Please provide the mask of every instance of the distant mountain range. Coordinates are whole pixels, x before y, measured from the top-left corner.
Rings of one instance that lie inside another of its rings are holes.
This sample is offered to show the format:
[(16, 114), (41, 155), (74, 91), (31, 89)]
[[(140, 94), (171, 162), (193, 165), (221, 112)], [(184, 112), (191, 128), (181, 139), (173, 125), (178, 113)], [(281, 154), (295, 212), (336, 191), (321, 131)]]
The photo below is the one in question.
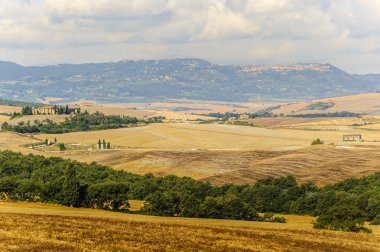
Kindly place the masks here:
[(264, 66), (241, 66), (213, 64), (200, 59), (187, 58), (185, 59), (123, 61), (111, 63), (71, 64), (26, 67), (10, 62), (0, 61), (0, 98), (34, 101), (47, 97), (60, 97), (67, 101), (73, 101), (81, 99), (94, 100), (101, 102), (132, 102), (140, 101), (149, 102), (183, 98), (201, 100), (236, 101), (242, 102), (251, 101), (292, 101), (349, 95), (366, 92), (380, 92), (380, 74), (361, 75), (349, 74), (330, 64), (319, 64), (313, 63)]

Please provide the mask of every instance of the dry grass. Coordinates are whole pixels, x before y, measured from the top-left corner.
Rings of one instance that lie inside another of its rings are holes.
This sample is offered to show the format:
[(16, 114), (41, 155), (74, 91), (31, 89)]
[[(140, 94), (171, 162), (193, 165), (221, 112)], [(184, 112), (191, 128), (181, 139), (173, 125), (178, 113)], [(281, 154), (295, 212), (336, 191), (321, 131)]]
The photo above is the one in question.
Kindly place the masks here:
[(17, 117), (8, 121), (8, 123), (12, 125), (16, 125), (20, 122), (26, 122), (31, 121), (29, 122), (33, 125), (35, 120), (42, 121), (49, 119), (55, 122), (55, 123), (59, 123), (64, 122), (66, 117), (69, 117), (66, 115), (61, 115), (55, 114), (57, 115), (28, 115), (20, 117)]
[(9, 120), (11, 118), (8, 116), (0, 115), (0, 122), (4, 122)]
[(327, 142), (336, 142), (341, 141), (341, 135), (346, 132), (327, 132), (286, 129), (277, 129), (277, 130), (253, 127), (228, 125), (209, 124), (173, 123), (169, 124), (154, 124), (144, 127), (138, 127), (98, 131), (95, 135), (93, 132), (77, 132), (60, 135), (43, 134), (36, 136), (42, 139), (56, 137), (61, 141), (68, 143), (73, 142), (91, 144), (95, 144), (99, 138), (108, 140), (115, 146), (126, 148), (139, 149), (172, 150), (195, 150), (199, 149), (218, 150), (258, 150), (280, 148), (296, 147), (300, 148), (309, 146), (312, 140), (318, 137), (323, 139)]
[(12, 113), (17, 112), (21, 112), (21, 109), (23, 108), (15, 106), (0, 105), (0, 113), (14, 114)]
[(369, 118), (325, 118), (296, 118), (288, 117), (266, 118), (259, 118), (248, 120), (255, 125), (262, 127), (273, 128), (292, 128), (327, 129), (329, 128), (334, 129), (341, 129), (346, 126), (347, 129), (354, 124), (358, 124), (371, 123), (373, 116)]
[(184, 121), (202, 119), (209, 119), (208, 117), (196, 115), (193, 115), (189, 113), (179, 112), (174, 112), (166, 109), (162, 110), (152, 110), (152, 108), (148, 109), (137, 109), (131, 105), (136, 105), (141, 106), (141, 104), (107, 104), (99, 105), (100, 104), (85, 105), (85, 104), (80, 106), (82, 111), (86, 110), (91, 113), (97, 112), (98, 111), (108, 115), (121, 115), (121, 114), (139, 118), (143, 118), (155, 116), (162, 116), (169, 120), (173, 120)]
[(32, 137), (25, 135), (17, 134), (9, 132), (0, 132), (0, 150), (9, 150), (21, 152), (26, 153), (31, 153), (29, 152), (37, 153), (37, 152), (22, 146), (24, 145), (35, 142), (39, 142), (38, 141)]
[(0, 203), (0, 247), (2, 251), (129, 251), (296, 251), (379, 251), (380, 236), (376, 230), (372, 235), (325, 231), (318, 231), (311, 228), (311, 217), (287, 216), (290, 223), (284, 224), (204, 219), (170, 218), (147, 216), (133, 215), (86, 209), (71, 209), (65, 207), (26, 203)]
[(131, 151), (118, 150), (74, 153), (64, 155), (70, 158), (87, 162), (95, 161), (101, 164), (111, 166), (116, 169), (126, 170), (138, 174), (152, 173), (160, 176), (172, 174), (180, 176), (189, 176), (194, 178), (219, 184), (224, 183), (252, 183), (260, 179), (270, 176), (281, 176), (294, 175), (299, 182), (313, 181), (320, 185), (336, 182), (349, 177), (359, 177), (380, 171), (380, 148), (374, 147), (346, 149), (329, 146), (325, 147), (312, 147), (299, 150), (279, 151), (166, 151)]
[[(317, 113), (337, 112), (342, 111), (348, 111), (356, 113), (376, 114), (380, 113), (380, 93), (370, 93), (366, 94), (362, 94), (350, 96), (338, 97), (321, 99), (310, 102), (300, 102), (284, 105), (279, 109), (272, 111), (277, 114), (290, 114), (294, 113), (298, 114)], [(317, 102), (333, 102), (336, 104), (334, 106), (328, 109), (324, 110), (304, 110), (305, 107), (310, 104)]]
[(105, 105), (93, 104), (89, 106), (90, 105), (81, 104), (83, 105), (80, 105), (82, 111), (86, 110), (91, 113), (94, 113), (98, 111), (103, 113), (107, 115), (125, 115), (139, 118), (143, 118), (147, 116), (154, 116), (155, 114), (154, 112), (150, 111), (143, 110), (139, 110), (132, 108), (126, 108), (119, 106), (115, 105), (109, 106), (111, 105)]

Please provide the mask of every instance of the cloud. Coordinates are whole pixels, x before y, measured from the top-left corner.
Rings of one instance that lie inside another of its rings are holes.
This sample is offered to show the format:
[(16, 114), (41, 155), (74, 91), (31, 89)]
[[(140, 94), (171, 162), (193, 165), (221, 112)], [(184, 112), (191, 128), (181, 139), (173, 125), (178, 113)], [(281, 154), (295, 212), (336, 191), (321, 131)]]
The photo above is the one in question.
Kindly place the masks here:
[(302, 61), (319, 61), (337, 63), (342, 67), (353, 72), (380, 71), (380, 59), (372, 56), (377, 54), (380, 41), (380, 2), (364, 0), (319, 0), (194, 0), (190, 1), (174, 0), (45, 0), (1, 0), (0, 8), (0, 59), (11, 60), (26, 64), (44, 64), (66, 62), (79, 62), (147, 58), (184, 57), (199, 57), (223, 63), (257, 64)]

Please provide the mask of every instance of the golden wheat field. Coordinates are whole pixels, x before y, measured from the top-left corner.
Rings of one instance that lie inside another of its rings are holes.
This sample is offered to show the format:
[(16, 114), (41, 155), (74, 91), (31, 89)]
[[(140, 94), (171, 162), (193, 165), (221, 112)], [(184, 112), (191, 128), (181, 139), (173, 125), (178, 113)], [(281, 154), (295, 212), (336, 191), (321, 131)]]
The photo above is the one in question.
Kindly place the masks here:
[[(90, 113), (100, 112), (109, 115), (126, 115), (143, 119), (149, 117), (159, 117), (157, 116), (165, 117), (166, 120), (183, 121), (191, 121), (201, 119), (206, 120), (210, 117), (183, 112), (173, 111), (169, 109), (152, 107), (150, 106), (145, 107), (144, 105), (140, 104), (129, 103), (125, 104), (89, 104), (83, 103), (79, 105), (82, 111), (87, 111)], [(138, 109), (132, 105), (135, 105), (140, 108)]]
[(0, 113), (13, 114), (15, 112), (21, 112), (21, 107), (14, 106), (0, 105)]
[(4, 122), (9, 120), (9, 116), (0, 115), (0, 122)]
[[(361, 94), (349, 96), (337, 97), (320, 99), (309, 102), (297, 102), (286, 104), (282, 104), (280, 108), (273, 110), (273, 113), (278, 114), (290, 114), (294, 113), (298, 114), (317, 113), (323, 113), (344, 111), (348, 111), (356, 113), (379, 114), (380, 110), (380, 93), (367, 93), (365, 94)], [(334, 103), (334, 106), (325, 110), (308, 110), (304, 108), (312, 103), (321, 102)]]
[(336, 182), (349, 177), (359, 177), (380, 171), (380, 165), (378, 161), (380, 157), (380, 148), (374, 147), (342, 148), (345, 146), (322, 146), (320, 147), (312, 147), (298, 150), (278, 151), (207, 151), (197, 150), (193, 151), (125, 150), (86, 151), (48, 152), (26, 149), (26, 151), (47, 156), (59, 156), (89, 163), (94, 161), (100, 164), (110, 166), (116, 169), (124, 170), (139, 174), (151, 173), (161, 176), (173, 174), (180, 176), (187, 176), (197, 179), (211, 182), (216, 184), (229, 183), (252, 183), (260, 179), (270, 176), (281, 176), (294, 175), (299, 182), (313, 181), (320, 185)]
[[(356, 95), (319, 99), (311, 101), (304, 101), (287, 103), (285, 102), (231, 102), (209, 101), (190, 100), (186, 99), (174, 100), (170, 102), (144, 103), (131, 103), (105, 104), (104, 107), (135, 108), (139, 110), (152, 111), (180, 111), (185, 112), (188, 114), (204, 114), (220, 112), (223, 113), (227, 112), (244, 113), (254, 113), (260, 110), (266, 109), (272, 107), (279, 106), (281, 107), (273, 109), (273, 113), (278, 114), (297, 114), (318, 113), (322, 113), (346, 111), (357, 113), (376, 114), (380, 113), (380, 93), (366, 93)], [(325, 110), (310, 110), (305, 108), (309, 105), (316, 102), (334, 103), (334, 106)]]
[(169, 218), (118, 213), (91, 209), (75, 209), (61, 206), (30, 203), (12, 203), (0, 202), (0, 243), (1, 251), (311, 251), (380, 251), (380, 234), (379, 229), (373, 229), (373, 234), (362, 234), (328, 231), (312, 230), (312, 217), (304, 216), (286, 216), (288, 223), (284, 224), (226, 220), (178, 218)]
[[(318, 137), (324, 139), (326, 143), (341, 142), (342, 134), (358, 132), (361, 130), (352, 129), (329, 131), (322, 131), (297, 129), (281, 128), (275, 130), (257, 127), (239, 126), (235, 125), (180, 123), (164, 123), (162, 124), (152, 124), (148, 126), (106, 130), (95, 132), (78, 132), (54, 135), (55, 134), (41, 134), (37, 136), (42, 139), (58, 137), (59, 141), (68, 142), (79, 142), (89, 144), (95, 144), (100, 139), (104, 139), (121, 148), (139, 149), (180, 150), (260, 150), (280, 148), (301, 148), (309, 146), (312, 140)], [(369, 132), (365, 136), (369, 139), (380, 139), (380, 135), (376, 132)]]
[(17, 117), (11, 120), (8, 120), (7, 122), (12, 125), (16, 125), (21, 122), (27, 123), (29, 120), (29, 122), (31, 125), (35, 124), (36, 121), (43, 122), (46, 120), (51, 120), (56, 123), (60, 123), (64, 122), (67, 115), (60, 115), (57, 114), (53, 115), (26, 115), (21, 117)]

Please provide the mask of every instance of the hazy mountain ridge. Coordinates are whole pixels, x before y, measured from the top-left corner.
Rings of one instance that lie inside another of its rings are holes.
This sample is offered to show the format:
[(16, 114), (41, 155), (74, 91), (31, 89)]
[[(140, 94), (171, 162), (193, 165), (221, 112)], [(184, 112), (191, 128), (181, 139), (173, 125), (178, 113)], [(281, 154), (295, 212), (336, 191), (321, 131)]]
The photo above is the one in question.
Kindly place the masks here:
[(24, 67), (11, 62), (0, 62), (0, 98), (9, 98), (27, 100), (35, 100), (45, 97), (61, 97), (67, 100), (88, 99), (111, 102), (144, 101), (152, 101), (183, 98), (205, 100), (242, 101), (281, 100), (292, 100), (311, 99), (355, 94), (365, 92), (376, 92), (380, 90), (380, 74), (356, 75), (347, 73), (332, 65), (311, 63), (301, 64), (297, 63), (293, 64), (266, 66), (237, 66), (212, 64), (204, 60), (187, 58), (189, 59), (124, 61), (110, 63), (66, 64), (37, 67), (36, 66)]

